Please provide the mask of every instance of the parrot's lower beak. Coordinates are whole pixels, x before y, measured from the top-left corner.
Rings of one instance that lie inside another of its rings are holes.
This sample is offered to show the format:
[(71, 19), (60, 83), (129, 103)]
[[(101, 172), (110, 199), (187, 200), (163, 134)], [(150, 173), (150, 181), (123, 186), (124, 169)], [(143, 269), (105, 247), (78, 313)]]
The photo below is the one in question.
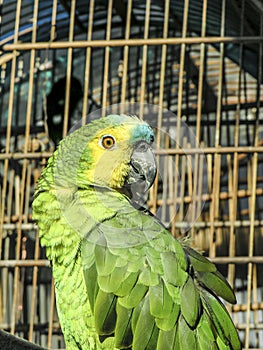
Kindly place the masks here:
[(142, 195), (149, 190), (153, 183), (156, 176), (156, 172), (157, 170), (155, 157), (150, 146), (146, 143), (140, 143), (134, 150), (131, 157), (130, 164), (130, 171), (126, 179), (125, 184), (125, 188), (129, 194), (129, 197), (134, 197), (134, 195)]

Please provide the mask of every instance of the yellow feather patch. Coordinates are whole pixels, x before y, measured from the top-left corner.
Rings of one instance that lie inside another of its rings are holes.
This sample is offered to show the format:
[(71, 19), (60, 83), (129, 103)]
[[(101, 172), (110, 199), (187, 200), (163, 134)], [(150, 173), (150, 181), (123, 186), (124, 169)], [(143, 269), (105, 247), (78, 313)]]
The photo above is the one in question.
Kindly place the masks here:
[[(129, 164), (132, 148), (129, 144), (131, 137), (131, 133), (134, 127), (134, 124), (130, 124), (126, 125), (120, 125), (116, 127), (105, 128), (104, 130), (98, 132), (92, 141), (88, 145), (89, 155), (91, 160), (91, 164), (89, 164), (89, 168), (85, 171), (85, 177), (92, 183), (100, 185), (106, 185), (112, 188), (118, 188), (122, 187), (125, 179), (129, 171)], [(105, 149), (102, 145), (101, 141), (106, 135), (112, 136), (115, 140), (115, 145), (109, 149)]]

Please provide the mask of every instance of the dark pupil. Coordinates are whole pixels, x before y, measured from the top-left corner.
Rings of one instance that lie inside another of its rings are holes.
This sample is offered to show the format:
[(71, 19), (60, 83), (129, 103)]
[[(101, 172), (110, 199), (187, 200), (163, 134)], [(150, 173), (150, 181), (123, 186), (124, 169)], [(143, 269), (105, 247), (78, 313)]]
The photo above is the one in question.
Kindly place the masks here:
[(111, 138), (108, 138), (105, 140), (104, 141), (106, 145), (106, 146), (110, 147), (108, 146), (112, 146), (113, 142)]

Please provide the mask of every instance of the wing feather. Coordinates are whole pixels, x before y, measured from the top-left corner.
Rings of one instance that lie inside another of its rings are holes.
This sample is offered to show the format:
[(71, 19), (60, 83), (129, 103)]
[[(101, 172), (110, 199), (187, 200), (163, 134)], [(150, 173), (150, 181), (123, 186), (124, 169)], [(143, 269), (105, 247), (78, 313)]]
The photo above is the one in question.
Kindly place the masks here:
[[(149, 233), (151, 239), (144, 241), (136, 246), (120, 247), (109, 246), (110, 229), (108, 229), (104, 246), (93, 243), (86, 243), (82, 244), (84, 275), (91, 307), (94, 312), (95, 323), (96, 329), (100, 337), (115, 336), (115, 347), (121, 349), (150, 349), (209, 350), (214, 349), (227, 350), (240, 350), (241, 347), (237, 332), (231, 319), (218, 296), (232, 303), (236, 301), (234, 294), (229, 284), (217, 270), (215, 265), (196, 251), (172, 237), (157, 220), (153, 224), (155, 234)], [(144, 217), (137, 220), (135, 214), (129, 217), (129, 228), (126, 233), (124, 225), (125, 242), (129, 242), (129, 232), (132, 232), (133, 241), (139, 242), (139, 237), (141, 230), (136, 221), (143, 222), (149, 231), (153, 217), (137, 212)], [(121, 222), (113, 224), (117, 227), (122, 227), (126, 219), (119, 213), (113, 218)], [(158, 225), (160, 233), (156, 233)]]

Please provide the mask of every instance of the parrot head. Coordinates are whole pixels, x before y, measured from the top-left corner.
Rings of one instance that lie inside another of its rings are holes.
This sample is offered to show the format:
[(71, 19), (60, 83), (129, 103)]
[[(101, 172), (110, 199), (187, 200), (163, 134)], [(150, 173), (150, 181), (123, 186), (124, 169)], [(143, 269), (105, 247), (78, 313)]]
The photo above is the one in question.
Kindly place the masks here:
[[(154, 140), (154, 135), (153, 131), (149, 125), (135, 116), (122, 115), (111, 115), (101, 118), (83, 126), (72, 133), (61, 142), (57, 151), (57, 177), (59, 180), (67, 178), (67, 182), (75, 182), (78, 188), (84, 187), (88, 185), (111, 188), (116, 190), (130, 197), (137, 192), (146, 192), (152, 184), (156, 175), (156, 163), (154, 155), (151, 148)], [(72, 152), (76, 153), (74, 160), (75, 164), (72, 164)], [(72, 169), (77, 169), (74, 174)], [(64, 177), (60, 175), (64, 172)]]

